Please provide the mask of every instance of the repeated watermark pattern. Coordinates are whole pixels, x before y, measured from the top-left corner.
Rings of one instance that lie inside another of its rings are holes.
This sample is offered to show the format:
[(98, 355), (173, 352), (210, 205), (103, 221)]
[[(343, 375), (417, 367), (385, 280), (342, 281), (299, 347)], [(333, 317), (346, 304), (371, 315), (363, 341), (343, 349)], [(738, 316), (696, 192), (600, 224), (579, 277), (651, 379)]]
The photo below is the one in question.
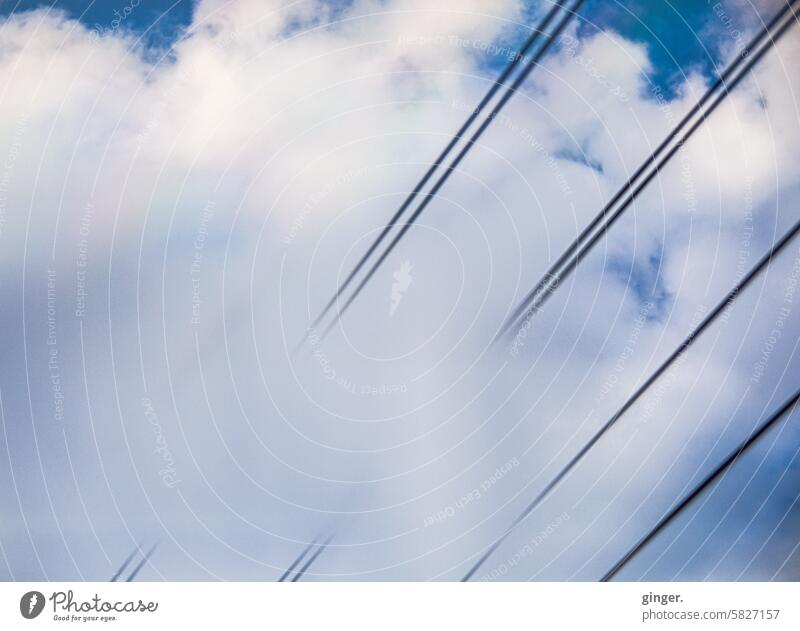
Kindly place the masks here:
[(560, 41), (567, 56), (587, 74), (605, 88), (608, 93), (618, 98), (621, 102), (626, 103), (630, 100), (628, 94), (620, 85), (614, 82), (609, 78), (597, 67), (594, 58), (586, 56), (580, 52), (580, 43), (578, 39), (571, 35), (567, 34), (560, 35)]
[(317, 330), (312, 328), (308, 333), (307, 338), (316, 362), (324, 377), (348, 393), (370, 397), (387, 396), (405, 394), (409, 391), (408, 383), (385, 383), (379, 385), (360, 383), (349, 377), (338, 372), (328, 356), (321, 348), (321, 339)]
[(458, 500), (447, 506), (426, 516), (424, 520), (424, 526), (429, 527), (443, 522), (453, 517), (460, 511), (482, 498), (503, 478), (520, 465), (519, 461), (515, 456), (500, 466), (495, 469), (495, 471), (480, 484), (461, 496)]
[(595, 404), (602, 402), (613, 390), (619, 382), (619, 378), (625, 369), (627, 362), (633, 355), (638, 344), (642, 330), (650, 314), (655, 307), (655, 303), (651, 301), (647, 301), (640, 307), (624, 346), (615, 361), (611, 372), (605, 380), (600, 392), (595, 400)]
[(283, 243), (290, 246), (303, 229), (309, 216), (322, 202), (339, 189), (352, 183), (353, 181), (366, 176), (372, 169), (372, 167), (362, 167), (357, 169), (352, 169), (338, 175), (330, 181), (321, 189), (308, 196), (296, 217), (294, 219), (288, 231), (282, 238)]
[(555, 274), (547, 273), (543, 279), (542, 288), (535, 296), (531, 304), (524, 313), (521, 324), (515, 325), (515, 334), (509, 347), (509, 354), (513, 357), (518, 357), (525, 345), (525, 341), (533, 324), (534, 317), (538, 314), (543, 312), (544, 310), (538, 302), (539, 297), (554, 291), (558, 288), (560, 281), (560, 277)]
[(123, 27), (126, 21), (141, 4), (143, 0), (130, 0), (122, 9), (116, 8), (111, 12), (112, 17), (107, 26), (95, 23), (89, 33), (90, 40), (95, 41), (102, 37), (107, 37), (113, 35)]
[(535, 553), (535, 549), (543, 544), (570, 519), (569, 513), (565, 511), (550, 521), (546, 527), (539, 531), (516, 551), (512, 556), (497, 566), (490, 572), (481, 578), (485, 581), (492, 581), (506, 576), (510, 570)]
[(7, 196), (13, 172), (17, 163), (22, 146), (22, 139), (26, 132), (28, 124), (27, 116), (22, 115), (16, 122), (9, 150), (2, 165), (3, 170), (0, 176), (0, 237), (2, 237), (4, 228), (7, 222), (7, 212), (8, 200)]
[(209, 233), (209, 225), (214, 215), (215, 204), (214, 200), (209, 200), (204, 207), (200, 214), (199, 223), (193, 244), (193, 252), (189, 270), (191, 286), (191, 325), (198, 326), (201, 322), (201, 310), (203, 302), (201, 288), (203, 257), (203, 253)]
[(53, 402), (53, 417), (56, 422), (64, 422), (65, 396), (62, 384), (61, 371), (61, 365), (59, 355), (57, 325), (57, 293), (56, 286), (57, 274), (55, 270), (49, 269), (47, 273), (47, 290), (46, 294), (47, 312), (47, 336), (46, 343), (48, 347), (48, 354), (47, 367)]
[(783, 336), (787, 321), (791, 315), (800, 276), (800, 252), (799, 250), (788, 278), (777, 316), (771, 329), (763, 343), (758, 361), (754, 364), (750, 384), (759, 384), (765, 372), (774, 351)]
[[(573, 192), (568, 180), (555, 157), (535, 135), (534, 131), (525, 126), (519, 124), (503, 112), (493, 114), (493, 122), (514, 133), (543, 159), (547, 167), (551, 171), (563, 197), (567, 198), (571, 196)], [(460, 100), (451, 100), (451, 108), (462, 112), (471, 113), (476, 111), (475, 106)]]
[(76, 287), (74, 314), (76, 318), (83, 318), (86, 310), (86, 302), (88, 295), (87, 271), (89, 264), (89, 240), (91, 233), (92, 222), (94, 215), (94, 206), (92, 202), (88, 202), (84, 210), (83, 216), (81, 218), (79, 228), (79, 238), (77, 246), (77, 252), (75, 265)]
[[(682, 352), (674, 361), (653, 387), (653, 391), (649, 393), (644, 402), (642, 414), (638, 415), (635, 422), (638, 430), (647, 425), (662, 406), (664, 399), (676, 386), (682, 367), (688, 360), (688, 353)], [(706, 305), (701, 304), (697, 307), (689, 325), (690, 330), (694, 330), (698, 326), (709, 311)]]
[(163, 484), (168, 488), (172, 488), (181, 483), (175, 468), (175, 460), (173, 455), (169, 448), (161, 423), (150, 398), (145, 396), (141, 398), (141, 404), (144, 411), (145, 418), (150, 425), (154, 434), (156, 446), (153, 451), (163, 460), (163, 467), (158, 470), (158, 474)]

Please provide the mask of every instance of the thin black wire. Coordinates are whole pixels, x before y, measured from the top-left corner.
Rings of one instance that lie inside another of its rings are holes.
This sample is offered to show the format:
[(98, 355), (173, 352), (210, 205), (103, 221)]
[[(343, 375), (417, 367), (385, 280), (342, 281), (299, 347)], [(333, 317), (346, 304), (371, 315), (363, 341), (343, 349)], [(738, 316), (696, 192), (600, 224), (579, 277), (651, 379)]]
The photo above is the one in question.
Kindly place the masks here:
[(277, 582), (284, 582), (288, 577), (294, 569), (305, 557), (311, 548), (314, 547), (320, 536), (317, 536), (306, 546), (300, 554), (291, 564), (285, 571), (281, 577), (279, 578)]
[(584, 0), (577, 0), (562, 18), (553, 32), (512, 83), (484, 121), (453, 160), (430, 190), (411, 216), (370, 269), (341, 309), (337, 313), (332, 323), (326, 328), (321, 337), (324, 338), (335, 325), (372, 277), (410, 227), (434, 198), (436, 194), (463, 159), (471, 148), (493, 121), (548, 50), (552, 44), (578, 11)]
[[(557, 268), (562, 267), (566, 259), (606, 215), (609, 209), (630, 186), (631, 180), (637, 179), (643, 168), (652, 163), (655, 156), (667, 142), (673, 139), (686, 120), (682, 120), (679, 125), (618, 192), (545, 274), (523, 300), (504, 324), (495, 338), (499, 339), (513, 327), (522, 313), (527, 311), (523, 321), (535, 314), (560, 284), (577, 266), (642, 191), (684, 145), (702, 124), (763, 56), (795, 22), (794, 16), (777, 31), (754, 56), (745, 55), (738, 57), (734, 65), (738, 66), (743, 59), (748, 59), (744, 68), (728, 85), (722, 77), (716, 82), (714, 90), (721, 83), (725, 87), (711, 105), (658, 163), (645, 179), (630, 192), (621, 205), (601, 227), (571, 261), (560, 271), (556, 272)], [(759, 34), (750, 45), (763, 38), (785, 15), (798, 0), (792, 0), (770, 23), (765, 31)], [(694, 115), (701, 105), (711, 96), (712, 88), (695, 106), (689, 114)], [(722, 76), (727, 77), (730, 67)], [(527, 307), (533, 299), (535, 305)]]
[(606, 582), (610, 580), (646, 545), (679, 513), (689, 505), (705, 488), (734, 463), (737, 458), (744, 452), (791, 408), (795, 406), (800, 397), (800, 388), (792, 396), (735, 449), (712, 471), (685, 496), (681, 501), (659, 520), (657, 524), (626, 553), (599, 581)]
[(630, 189), (646, 168), (652, 164), (669, 144), (711, 97), (739, 67), (775, 26), (797, 0), (792, 0), (767, 24), (739, 54), (701, 98), (621, 187), (602, 209), (549, 268), (508, 319), (495, 338), (499, 339), (525, 310), (530, 302), (555, 275), (559, 269), (619, 200), (625, 192)]
[(304, 574), (326, 548), (333, 539), (334, 535), (330, 535), (318, 548), (315, 552), (293, 578), (291, 582), (297, 582)]
[(458, 142), (509, 77), (520, 62), (539, 38), (566, 1), (558, 0), (534, 30), (511, 62), (498, 77), (477, 106), (462, 125), (391, 218), (379, 235), (359, 261), (318, 316), (311, 325), (310, 330), (316, 328), (320, 322), (330, 310), (383, 240), (446, 158)]
[(146, 563), (147, 563), (157, 547), (159, 543), (155, 543), (148, 551), (143, 558), (127, 578), (125, 582), (132, 582)]
[(136, 555), (141, 549), (141, 544), (138, 544), (133, 550), (125, 560), (115, 574), (111, 578), (109, 582), (116, 582), (125, 570)]
[(677, 358), (685, 352), (729, 304), (733, 303), (747, 286), (800, 231), (800, 221), (797, 221), (792, 227), (759, 261), (747, 274), (715, 307), (669, 356), (634, 392), (614, 414), (592, 437), (543, 489), (507, 529), (487, 550), (461, 580), (468, 581), (471, 577), (508, 536), (518, 524), (528, 516), (572, 470), (575, 466), (598, 441), (628, 410)]

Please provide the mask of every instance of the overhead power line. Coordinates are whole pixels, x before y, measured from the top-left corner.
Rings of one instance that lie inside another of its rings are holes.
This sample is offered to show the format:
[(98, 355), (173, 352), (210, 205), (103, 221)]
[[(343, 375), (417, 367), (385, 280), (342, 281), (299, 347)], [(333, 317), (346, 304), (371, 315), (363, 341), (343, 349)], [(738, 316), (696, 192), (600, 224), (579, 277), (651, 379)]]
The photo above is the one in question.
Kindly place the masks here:
[(797, 221), (784, 235), (704, 318), (681, 343), (633, 393), (577, 453), (540, 492), (495, 542), (489, 546), (486, 551), (470, 569), (461, 581), (468, 581), (474, 574), (518, 525), (557, 487), (609, 429), (624, 415), (645, 392), (666, 370), (680, 356), (695, 342), (728, 305), (732, 304), (761, 271), (771, 262), (800, 231), (800, 221)]
[(357, 297), (381, 265), (432, 200), (472, 147), (486, 130), (550, 48), (552, 44), (571, 20), (585, 0), (576, 0), (559, 21), (556, 27), (536, 53), (531, 57), (523, 69), (512, 83), (506, 90), (498, 102), (445, 170), (420, 203), (412, 214), (356, 287), (351, 295), (337, 312), (332, 322), (324, 331), (322, 337), (325, 337)]
[(320, 536), (317, 536), (305, 547), (298, 557), (295, 558), (295, 559), (278, 580), (277, 582), (284, 582), (289, 576), (294, 569), (305, 557), (308, 553), (316, 544)]
[(636, 554), (654, 538), (683, 510), (717, 478), (727, 469), (773, 425), (791, 409), (795, 407), (800, 397), (800, 388), (765, 421), (741, 443), (713, 470), (700, 482), (677, 504), (660, 519), (654, 527), (629, 550), (623, 556), (600, 580), (604, 582), (611, 580)]
[(335, 536), (332, 533), (323, 543), (319, 545), (317, 549), (314, 553), (293, 578), (291, 582), (297, 582), (305, 573), (327, 547)]
[(350, 284), (355, 277), (415, 199), (469, 128), (476, 120), (498, 91), (503, 86), (515, 69), (535, 44), (561, 9), (566, 0), (558, 0), (533, 31), (514, 58), (493, 83), (484, 96), (413, 189), (408, 195), (375, 240), (366, 251), (312, 324), (311, 329), (316, 328)]
[(110, 582), (116, 582), (126, 569), (136, 555), (140, 552), (141, 548), (141, 544), (137, 545), (123, 562), (122, 564), (115, 574), (111, 577)]
[[(518, 305), (496, 335), (495, 340), (499, 339), (517, 325), (522, 326), (535, 315), (552, 293), (586, 256), (645, 188), (651, 182), (762, 57), (796, 21), (792, 8), (799, 0), (791, 0), (756, 36), (654, 151), (559, 257)], [(651, 166), (699, 111), (700, 116), (645, 177), (641, 179), (646, 169)], [(722, 91), (705, 111), (701, 112), (702, 108), (721, 87)], [(791, 10), (790, 18), (772, 34), (776, 27)], [(585, 242), (577, 254), (567, 264), (567, 259)], [(621, 204), (610, 214), (611, 209), (622, 199)], [(761, 48), (753, 54), (754, 49), (763, 44)], [(589, 237), (599, 224), (600, 228)]]
[(127, 576), (126, 582), (132, 582), (147, 562), (148, 562), (158, 545), (156, 542), (147, 552), (142, 559), (136, 566), (128, 577)]

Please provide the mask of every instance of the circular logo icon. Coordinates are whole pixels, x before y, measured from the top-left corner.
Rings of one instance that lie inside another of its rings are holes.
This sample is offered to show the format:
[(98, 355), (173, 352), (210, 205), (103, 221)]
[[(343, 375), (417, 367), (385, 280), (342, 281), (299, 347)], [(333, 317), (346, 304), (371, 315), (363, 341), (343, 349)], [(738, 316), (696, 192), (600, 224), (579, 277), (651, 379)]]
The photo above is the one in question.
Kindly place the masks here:
[(23, 595), (20, 601), (20, 611), (23, 617), (27, 619), (32, 619), (37, 617), (42, 611), (45, 605), (45, 597), (41, 592), (35, 591), (30, 591)]

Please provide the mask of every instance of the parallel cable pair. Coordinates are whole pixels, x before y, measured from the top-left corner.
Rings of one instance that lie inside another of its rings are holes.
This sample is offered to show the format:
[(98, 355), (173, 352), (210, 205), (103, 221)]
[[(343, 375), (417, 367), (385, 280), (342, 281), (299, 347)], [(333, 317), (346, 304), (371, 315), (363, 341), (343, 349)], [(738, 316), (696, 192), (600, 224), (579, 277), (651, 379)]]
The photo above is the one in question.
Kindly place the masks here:
[(111, 577), (110, 582), (118, 582), (127, 568), (137, 555), (142, 555), (142, 557), (125, 580), (125, 582), (132, 582), (152, 556), (158, 545), (158, 541), (150, 547), (146, 553), (142, 554), (141, 544), (137, 545), (124, 561), (115, 574)]
[[(337, 309), (333, 320), (323, 332), (321, 339), (332, 329), (398, 243), (436, 195), (470, 150), (516, 92), (577, 12), (585, 0), (576, 0), (568, 9), (564, 8), (568, 0), (558, 0), (535, 29), (511, 62), (492, 85), (483, 98), (414, 188), (358, 262), (311, 325), (301, 345), (318, 326), (336, 304)], [(497, 93), (502, 87), (506, 88), (500, 99), (427, 193), (406, 222), (401, 222), (402, 216), (468, 130), (478, 119)], [(399, 231), (340, 308), (338, 304), (340, 298), (391, 231), (399, 225)], [(504, 86), (523, 59), (526, 64), (509, 86)], [(542, 36), (546, 38), (537, 51), (528, 58), (528, 54)], [(548, 36), (547, 31), (560, 12), (562, 16)]]
[[(278, 582), (284, 582), (291, 576), (297, 566), (308, 554), (313, 548), (317, 548), (311, 556), (306, 562), (294, 575), (291, 579), (291, 582), (297, 582), (306, 572), (331, 542), (334, 535), (330, 535), (320, 544), (317, 543), (320, 537), (318, 536), (304, 548), (300, 555), (297, 557), (278, 580)], [(149, 560), (157, 547), (159, 543), (155, 543), (142, 555), (142, 559), (137, 564), (125, 580), (125, 582), (132, 582), (144, 566)], [(124, 561), (115, 574), (111, 577), (110, 582), (118, 582), (125, 571), (137, 555), (141, 554), (141, 544), (136, 546)]]
[[(530, 321), (565, 278), (573, 271), (645, 188), (651, 182), (765, 54), (796, 21), (794, 6), (799, 0), (790, 0), (753, 39), (740, 53), (677, 125), (648, 157), (550, 267), (509, 316), (495, 337), (496, 342), (511, 330), (527, 326)], [(688, 130), (679, 137), (681, 133), (688, 125)]]
[(289, 566), (277, 582), (285, 582), (291, 575), (297, 566), (308, 554), (313, 548), (317, 548), (303, 566), (295, 574), (291, 579), (291, 582), (297, 582), (306, 572), (327, 547), (335, 536), (331, 533), (320, 545), (318, 543), (320, 536), (315, 537), (302, 551)]
[(659, 366), (628, 398), (606, 422), (545, 486), (503, 533), (487, 549), (461, 580), (468, 581), (483, 564), (511, 533), (569, 474), (574, 468), (595, 445), (669, 367), (677, 359), (705, 332), (712, 322), (724, 312), (726, 308), (734, 302), (746, 288), (800, 232), (800, 221), (797, 221), (726, 295), (703, 319), (668, 357)]

